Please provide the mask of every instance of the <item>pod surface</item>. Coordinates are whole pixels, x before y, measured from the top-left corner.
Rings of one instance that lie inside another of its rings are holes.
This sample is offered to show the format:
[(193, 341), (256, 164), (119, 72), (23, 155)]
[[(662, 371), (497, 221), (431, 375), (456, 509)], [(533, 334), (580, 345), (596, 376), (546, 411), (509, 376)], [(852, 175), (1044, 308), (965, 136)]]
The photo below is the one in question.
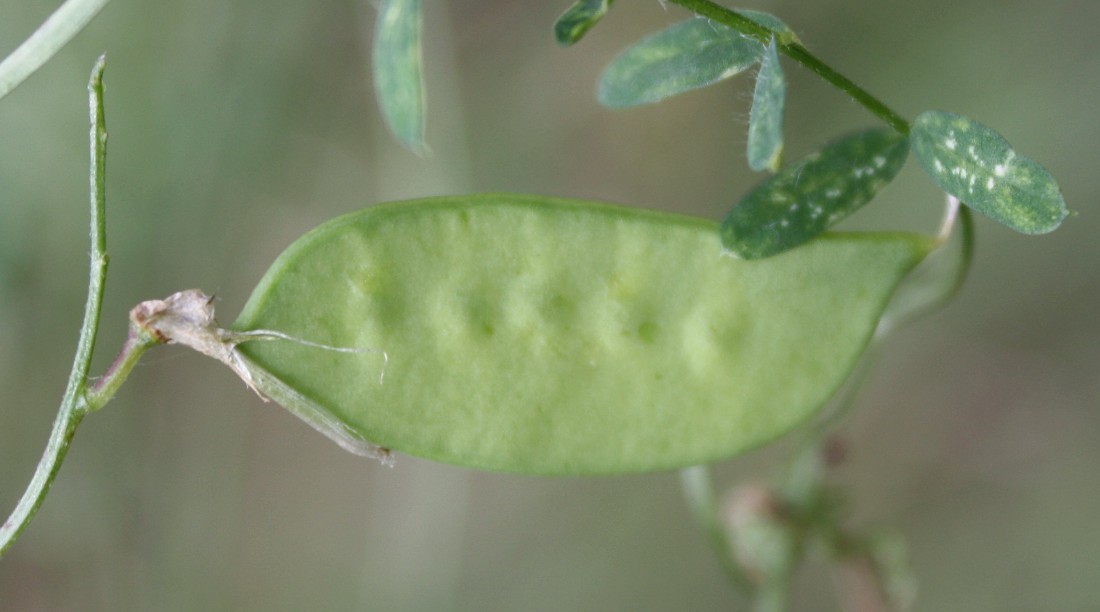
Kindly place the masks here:
[(677, 468), (726, 458), (776, 438), (814, 414), (843, 382), (865, 347), (896, 284), (931, 250), (930, 238), (905, 233), (828, 234), (800, 248), (769, 259), (743, 262), (723, 254), (715, 222), (590, 202), (504, 194), (427, 199), (376, 206), (332, 220), (301, 237), (278, 258), (256, 289), (233, 328), (274, 330), (313, 342), (385, 350), (386, 364), (378, 353), (347, 354), (285, 341), (242, 343), (242, 353), (368, 441), (400, 452), (468, 467), (533, 474), (612, 474)]

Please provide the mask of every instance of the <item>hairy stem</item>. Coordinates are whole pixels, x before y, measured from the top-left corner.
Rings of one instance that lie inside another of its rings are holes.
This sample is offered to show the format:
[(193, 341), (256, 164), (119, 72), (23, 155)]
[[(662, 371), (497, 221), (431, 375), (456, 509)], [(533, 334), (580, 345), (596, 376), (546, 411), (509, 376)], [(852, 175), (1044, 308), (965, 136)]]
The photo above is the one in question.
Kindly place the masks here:
[[(812, 71), (823, 79), (846, 93), (872, 113), (903, 135), (908, 135), (910, 128), (908, 121), (880, 100), (815, 56), (800, 43), (793, 41), (779, 44), (779, 50)], [(737, 30), (766, 44), (775, 35), (772, 31), (733, 11), (708, 0), (668, 0), (697, 14)]]
[(102, 102), (103, 98), (102, 78), (106, 59), (102, 55), (96, 62), (88, 85), (90, 102), (91, 135), (91, 246), (88, 296), (76, 354), (66, 390), (45, 451), (31, 481), (10, 517), (0, 527), (0, 557), (9, 548), (35, 515), (59, 470), (77, 428), (89, 408), (85, 392), (100, 314), (108, 261), (105, 237), (105, 177), (106, 133)]

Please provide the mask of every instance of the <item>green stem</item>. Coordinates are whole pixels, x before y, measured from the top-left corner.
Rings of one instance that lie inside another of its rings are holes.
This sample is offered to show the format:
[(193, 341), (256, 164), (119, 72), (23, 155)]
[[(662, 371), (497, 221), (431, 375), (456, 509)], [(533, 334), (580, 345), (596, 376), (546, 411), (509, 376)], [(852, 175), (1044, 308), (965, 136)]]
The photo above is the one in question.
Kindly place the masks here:
[[(900, 133), (907, 136), (910, 129), (909, 122), (890, 107), (818, 58), (798, 42), (779, 43), (779, 50), (815, 73), (823, 79), (849, 95), (860, 104)], [(708, 0), (669, 0), (673, 3), (681, 6), (697, 14), (737, 30), (766, 44), (775, 34), (771, 30), (734, 11), (716, 4)]]
[(39, 68), (85, 27), (106, 4), (110, 0), (67, 0), (29, 37), (0, 63), (0, 99), (5, 96)]
[(0, 557), (9, 548), (35, 515), (59, 470), (79, 423), (89, 410), (88, 399), (85, 395), (88, 373), (96, 337), (108, 261), (105, 238), (105, 175), (106, 133), (102, 102), (103, 92), (102, 78), (106, 59), (101, 56), (94, 66), (89, 84), (91, 124), (91, 243), (89, 285), (84, 317), (73, 366), (62, 402), (43, 456), (28, 487), (10, 516), (0, 528)]
[(0, 528), (0, 558), (7, 551), (29, 523), (39, 508), (67, 452), (73, 436), (85, 413), (77, 406), (63, 403), (48, 441), (47, 446), (30, 483), (9, 517)]
[(117, 392), (143, 354), (151, 347), (161, 343), (159, 339), (138, 329), (132, 323), (129, 335), (120, 352), (105, 374), (96, 381), (84, 394), (86, 412), (95, 412), (104, 406)]
[(964, 285), (973, 261), (975, 246), (975, 231), (972, 213), (968, 206), (962, 205), (952, 196), (948, 195), (949, 201), (953, 201), (958, 208), (957, 213), (961, 227), (960, 250), (955, 271), (950, 287), (940, 296), (938, 301), (929, 305), (929, 309), (937, 308), (954, 298)]

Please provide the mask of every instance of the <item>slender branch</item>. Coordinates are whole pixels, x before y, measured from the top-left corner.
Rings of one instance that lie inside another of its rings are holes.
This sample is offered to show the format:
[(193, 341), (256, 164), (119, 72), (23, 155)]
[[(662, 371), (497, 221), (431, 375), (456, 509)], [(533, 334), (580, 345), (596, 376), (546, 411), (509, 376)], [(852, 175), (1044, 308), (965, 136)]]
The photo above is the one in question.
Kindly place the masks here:
[(727, 575), (733, 583), (745, 593), (754, 593), (757, 587), (745, 573), (734, 557), (734, 549), (728, 532), (720, 517), (709, 466), (701, 465), (680, 470), (681, 485), (685, 499), (696, 520), (703, 528)]
[(0, 99), (6, 95), (37, 70), (85, 27), (110, 0), (67, 0), (34, 32), (18, 47), (0, 63)]
[(32, 479), (22, 497), (9, 517), (0, 528), (0, 558), (7, 551), (29, 523), (39, 508), (66, 454), (75, 431), (85, 413), (77, 407), (64, 404), (55, 422), (45, 450)]
[(105, 245), (105, 176), (106, 132), (103, 111), (103, 89), (102, 80), (106, 57), (102, 56), (96, 62), (88, 85), (90, 102), (91, 136), (91, 246), (88, 296), (76, 354), (66, 390), (45, 451), (27, 489), (10, 516), (0, 527), (0, 557), (9, 548), (35, 515), (58, 472), (79, 424), (88, 411), (88, 404), (84, 393), (99, 321), (108, 260)]
[[(965, 282), (972, 264), (975, 247), (975, 231), (972, 213), (969, 206), (961, 205), (954, 196), (948, 195), (948, 199), (956, 209), (961, 227), (961, 237), (960, 252), (953, 280), (949, 289), (943, 293), (938, 302), (931, 304), (929, 308), (936, 308), (951, 300), (961, 289)], [(947, 236), (941, 235), (941, 241), (947, 240)]]
[(97, 380), (84, 394), (86, 413), (95, 412), (104, 406), (116, 393), (146, 350), (153, 346), (162, 343), (160, 339), (143, 332), (132, 323), (129, 334), (121, 350), (104, 375)]
[[(846, 93), (872, 113), (903, 135), (908, 135), (910, 127), (908, 121), (877, 98), (815, 56), (800, 43), (793, 41), (779, 44), (779, 50), (815, 73), (823, 79)], [(681, 6), (697, 14), (737, 30), (766, 44), (774, 34), (771, 30), (729, 9), (708, 0), (669, 0), (673, 3)]]

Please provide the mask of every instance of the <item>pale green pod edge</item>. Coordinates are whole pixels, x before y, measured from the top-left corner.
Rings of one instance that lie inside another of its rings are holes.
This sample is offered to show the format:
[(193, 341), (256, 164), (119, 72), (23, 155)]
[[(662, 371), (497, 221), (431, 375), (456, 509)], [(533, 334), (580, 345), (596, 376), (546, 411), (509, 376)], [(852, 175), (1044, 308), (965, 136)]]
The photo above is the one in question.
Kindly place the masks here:
[(246, 343), (239, 347), (246, 357), (340, 424), (336, 439), (357, 437), (398, 452), (474, 468), (543, 475), (597, 475), (673, 469), (727, 458), (777, 438), (815, 414), (841, 385), (861, 355), (896, 284), (933, 248), (932, 238), (906, 233), (827, 234), (800, 248), (759, 262), (725, 257), (714, 221), (602, 204), (522, 195), (495, 194), (437, 198), (376, 206), (332, 220), (299, 239), (279, 257), (256, 288), (234, 328), (238, 330), (270, 329), (319, 344), (385, 351), (359, 354), (327, 351), (289, 341)]

